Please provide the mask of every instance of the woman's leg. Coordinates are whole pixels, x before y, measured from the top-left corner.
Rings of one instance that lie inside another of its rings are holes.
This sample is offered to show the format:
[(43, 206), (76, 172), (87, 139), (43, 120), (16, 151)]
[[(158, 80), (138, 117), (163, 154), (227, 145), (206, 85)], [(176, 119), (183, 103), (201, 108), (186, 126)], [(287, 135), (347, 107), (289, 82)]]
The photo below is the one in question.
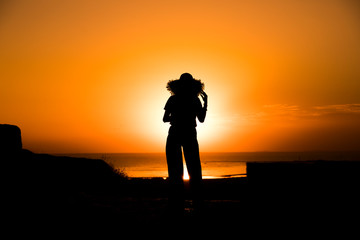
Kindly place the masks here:
[(169, 184), (170, 182), (169, 191), (169, 205), (171, 214), (179, 215), (183, 214), (184, 208), (184, 195), (183, 172), (183, 165), (181, 145), (179, 141), (177, 136), (171, 133), (171, 129), (170, 129), (166, 145), (166, 155), (168, 168)]
[(196, 134), (195, 132), (195, 136), (190, 137), (184, 142), (183, 146), (185, 159), (190, 179), (190, 184), (191, 194), (194, 202), (194, 206), (197, 210), (198, 209), (202, 207), (202, 172), (200, 160), (199, 149), (198, 142), (196, 138)]
[(196, 138), (189, 138), (183, 145), (184, 154), (186, 163), (191, 182), (201, 182), (202, 178), (202, 173), (200, 159), (198, 142)]
[(172, 183), (176, 183), (176, 184), (184, 182), (183, 181), (183, 165), (182, 154), (181, 145), (176, 136), (169, 134), (166, 145), (166, 154), (168, 169), (168, 173), (169, 179)]

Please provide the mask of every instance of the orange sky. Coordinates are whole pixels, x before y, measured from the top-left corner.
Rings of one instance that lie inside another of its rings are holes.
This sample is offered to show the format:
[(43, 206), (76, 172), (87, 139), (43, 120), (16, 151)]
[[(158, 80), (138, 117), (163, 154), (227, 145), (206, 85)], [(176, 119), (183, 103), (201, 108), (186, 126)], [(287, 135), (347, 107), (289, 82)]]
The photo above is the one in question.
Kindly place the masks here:
[(80, 152), (162, 152), (164, 148), (169, 125), (162, 122), (163, 106), (170, 95), (165, 87), (168, 80), (178, 78), (182, 72), (188, 72), (205, 82), (205, 89), (209, 96), (209, 107), (207, 120), (197, 128), (201, 151), (296, 151), (319, 150), (360, 150), (360, 4), (352, 0), (317, 0), (313, 1), (269, 0), (233, 1), (229, 0), (213, 1), (162, 1), (72, 0), (32, 1), (1, 1), (0, 9), (0, 123), (17, 124), (22, 130), (24, 147), (35, 152), (59, 153)]

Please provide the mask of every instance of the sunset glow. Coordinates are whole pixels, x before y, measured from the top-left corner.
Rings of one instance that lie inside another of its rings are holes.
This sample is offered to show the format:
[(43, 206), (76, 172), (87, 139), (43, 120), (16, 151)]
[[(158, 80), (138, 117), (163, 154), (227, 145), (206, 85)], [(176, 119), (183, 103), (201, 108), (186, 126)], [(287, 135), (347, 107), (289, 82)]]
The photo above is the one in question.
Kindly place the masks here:
[(7, 1), (1, 4), (0, 35), (0, 123), (16, 124), (21, 128), (24, 148), (37, 152), (55, 153), (88, 152), (163, 152), (169, 125), (162, 122), (163, 108), (170, 94), (165, 87), (168, 80), (179, 78), (183, 72), (188, 72), (205, 83), (205, 90), (209, 97), (208, 115), (204, 124), (198, 124), (198, 138), (202, 152), (344, 150), (360, 150), (360, 23), (360, 6), (356, 1), (344, 0), (294, 1), (276, 0), (234, 1), (230, 0), (218, 1), (144, 1), (81, 1), (77, 0), (53, 1), (35, 1)]

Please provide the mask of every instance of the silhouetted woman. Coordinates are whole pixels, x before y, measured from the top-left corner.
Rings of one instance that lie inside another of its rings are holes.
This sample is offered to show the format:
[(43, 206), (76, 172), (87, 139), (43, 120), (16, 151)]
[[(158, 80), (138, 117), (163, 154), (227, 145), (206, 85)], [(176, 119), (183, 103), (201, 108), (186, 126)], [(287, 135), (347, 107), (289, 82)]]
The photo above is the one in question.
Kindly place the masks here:
[[(183, 168), (182, 151), (183, 149), (186, 164), (190, 179), (190, 186), (194, 201), (194, 208), (201, 204), (201, 187), (202, 175), (196, 127), (196, 117), (201, 123), (205, 120), (207, 108), (207, 95), (203, 90), (205, 85), (199, 80), (195, 80), (190, 73), (185, 73), (181, 75), (179, 80), (170, 80), (167, 84), (167, 89), (173, 94), (169, 98), (165, 106), (165, 111), (163, 119), (164, 122), (170, 122), (171, 126), (168, 134), (166, 146), (166, 154), (168, 169), (169, 180), (171, 184), (169, 199), (170, 209), (180, 214), (184, 211), (183, 182)], [(204, 102), (204, 106), (202, 106), (199, 96), (200, 95)]]

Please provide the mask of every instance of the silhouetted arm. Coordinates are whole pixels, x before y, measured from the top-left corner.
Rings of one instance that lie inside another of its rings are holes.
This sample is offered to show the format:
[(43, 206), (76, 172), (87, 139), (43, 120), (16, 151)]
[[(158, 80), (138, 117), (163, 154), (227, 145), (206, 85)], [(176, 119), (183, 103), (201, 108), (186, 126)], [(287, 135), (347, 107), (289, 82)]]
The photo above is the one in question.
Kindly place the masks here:
[(206, 115), (208, 102), (208, 98), (207, 94), (203, 91), (204, 92), (201, 92), (200, 96), (201, 96), (204, 102), (204, 105), (198, 113), (197, 116), (199, 121), (202, 123), (204, 122)]
[(166, 110), (165, 111), (163, 118), (163, 122), (170, 122), (171, 116), (171, 115), (170, 111)]

